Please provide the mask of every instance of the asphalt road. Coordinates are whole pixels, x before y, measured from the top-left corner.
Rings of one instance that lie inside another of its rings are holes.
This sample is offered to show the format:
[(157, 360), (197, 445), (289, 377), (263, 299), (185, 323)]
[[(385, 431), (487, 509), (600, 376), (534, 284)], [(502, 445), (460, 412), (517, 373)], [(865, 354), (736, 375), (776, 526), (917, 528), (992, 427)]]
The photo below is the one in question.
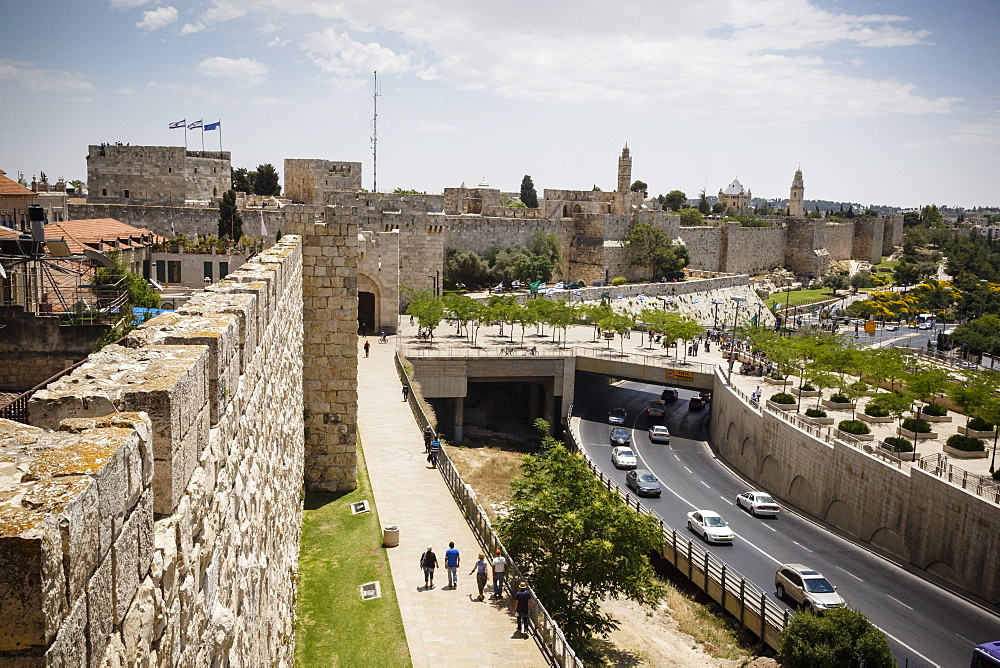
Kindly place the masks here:
[(776, 519), (756, 519), (735, 505), (735, 496), (752, 488), (714, 456), (706, 441), (711, 410), (689, 411), (687, 399), (696, 393), (681, 389), (679, 401), (668, 403), (664, 422), (672, 432), (670, 444), (652, 444), (646, 435), (651, 422), (643, 411), (651, 399), (658, 398), (663, 387), (632, 382), (609, 385), (583, 380), (577, 388), (574, 415), (581, 418), (580, 431), (583, 446), (594, 461), (624, 488), (624, 473), (611, 465), (608, 414), (609, 409), (623, 406), (629, 414), (625, 425), (632, 430), (633, 447), (640, 460), (640, 468), (648, 468), (661, 480), (662, 497), (642, 501), (674, 530), (686, 531), (686, 512), (697, 509), (715, 510), (728, 520), (737, 537), (732, 546), (710, 546), (709, 550), (769, 594), (778, 605), (785, 606), (774, 595), (774, 574), (781, 563), (803, 563), (822, 572), (835, 586), (849, 605), (863, 612), (886, 633), (899, 666), (967, 666), (975, 644), (1000, 639), (1000, 619), (981, 608), (881, 558), (785, 508)]

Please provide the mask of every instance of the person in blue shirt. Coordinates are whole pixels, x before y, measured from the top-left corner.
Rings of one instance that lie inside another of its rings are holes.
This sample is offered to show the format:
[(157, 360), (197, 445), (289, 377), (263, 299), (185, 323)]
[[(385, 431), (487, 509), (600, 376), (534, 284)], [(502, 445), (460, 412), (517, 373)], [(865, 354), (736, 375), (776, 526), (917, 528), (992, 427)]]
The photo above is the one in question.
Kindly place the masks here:
[(448, 575), (448, 586), (453, 589), (457, 587), (457, 570), (460, 565), (460, 555), (459, 550), (455, 549), (454, 542), (449, 542), (449, 548), (445, 553), (445, 565)]

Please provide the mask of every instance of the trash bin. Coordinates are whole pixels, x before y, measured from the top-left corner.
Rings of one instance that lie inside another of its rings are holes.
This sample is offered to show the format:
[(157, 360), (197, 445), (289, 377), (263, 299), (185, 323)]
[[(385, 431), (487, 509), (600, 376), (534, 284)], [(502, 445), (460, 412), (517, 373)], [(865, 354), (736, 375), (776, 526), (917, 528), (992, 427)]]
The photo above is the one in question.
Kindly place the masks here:
[(383, 546), (389, 548), (398, 546), (399, 542), (399, 528), (395, 525), (385, 525), (383, 528)]

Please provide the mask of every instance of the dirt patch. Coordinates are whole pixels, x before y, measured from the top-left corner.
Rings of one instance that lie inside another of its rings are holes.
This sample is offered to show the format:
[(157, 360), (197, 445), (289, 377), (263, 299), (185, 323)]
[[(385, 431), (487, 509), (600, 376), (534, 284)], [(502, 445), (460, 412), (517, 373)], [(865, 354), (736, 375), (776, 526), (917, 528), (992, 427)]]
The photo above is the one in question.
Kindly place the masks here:
[[(772, 668), (779, 665), (771, 659), (754, 657), (725, 624), (715, 619), (706, 606), (697, 603), (668, 583), (668, 597), (660, 607), (654, 610), (629, 600), (608, 600), (601, 607), (620, 622), (620, 628), (598, 644), (606, 657), (605, 665), (618, 667), (647, 666), (671, 666), (681, 668), (699, 668), (704, 667), (735, 668), (746, 666), (757, 668)], [(447, 451), (464, 480), (475, 490), (480, 503), (492, 519), (510, 500), (509, 482), (519, 476), (521, 460), (531, 449), (507, 441), (498, 447), (468, 447), (450, 446)], [(698, 635), (698, 639), (686, 632), (680, 629), (689, 629)]]

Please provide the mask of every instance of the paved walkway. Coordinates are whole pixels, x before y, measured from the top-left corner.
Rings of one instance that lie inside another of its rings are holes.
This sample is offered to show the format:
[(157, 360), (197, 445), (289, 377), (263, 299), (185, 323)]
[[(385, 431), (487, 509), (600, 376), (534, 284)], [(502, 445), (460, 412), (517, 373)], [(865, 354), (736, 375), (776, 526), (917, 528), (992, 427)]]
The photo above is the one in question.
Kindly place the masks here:
[[(430, 469), (426, 462), (420, 430), (407, 403), (402, 401), (401, 385), (394, 367), (394, 340), (382, 346), (374, 335), (370, 339), (370, 358), (364, 358), (363, 338), (359, 340), (358, 399), (359, 429), (380, 521), (384, 525), (397, 525), (400, 530), (399, 546), (387, 550), (413, 666), (548, 666), (534, 639), (515, 634), (516, 624), (509, 610), (509, 599), (494, 603), (487, 598), (479, 602), (475, 575), (469, 575), (481, 549), (438, 470)], [(418, 557), (432, 544), (442, 566), (449, 541), (454, 541), (462, 556), (457, 590), (447, 589), (447, 574), (443, 567), (436, 572), (434, 589), (425, 590)]]

